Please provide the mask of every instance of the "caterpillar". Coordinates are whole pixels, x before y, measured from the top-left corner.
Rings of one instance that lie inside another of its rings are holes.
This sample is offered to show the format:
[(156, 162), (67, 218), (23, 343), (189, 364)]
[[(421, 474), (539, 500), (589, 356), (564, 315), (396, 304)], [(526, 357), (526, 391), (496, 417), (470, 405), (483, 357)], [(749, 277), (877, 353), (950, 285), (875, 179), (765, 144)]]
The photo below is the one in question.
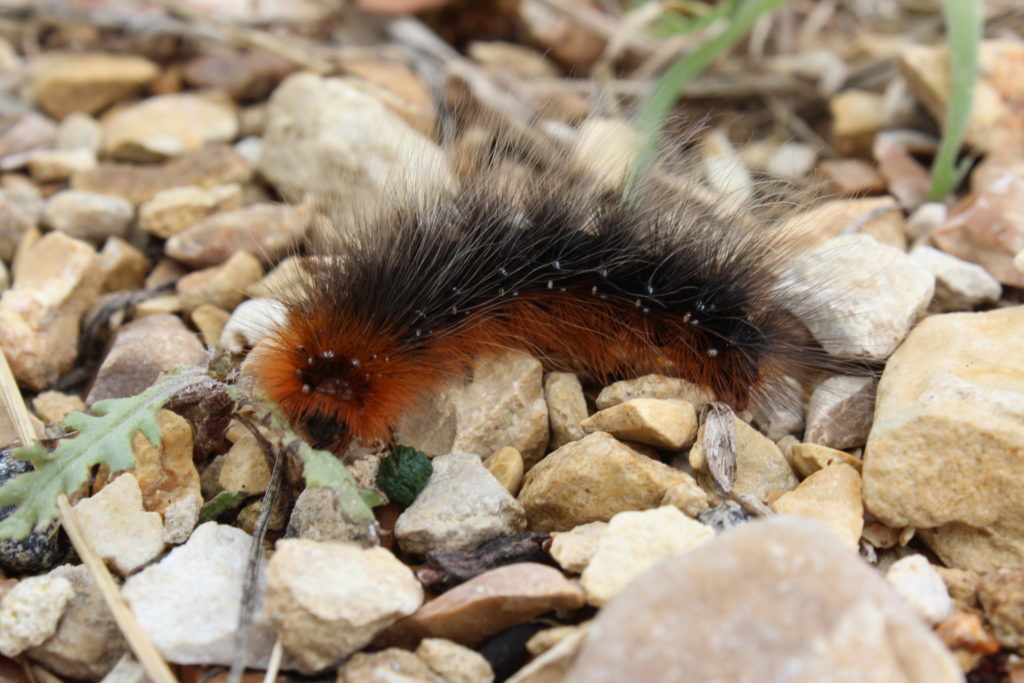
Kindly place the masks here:
[(355, 438), (364, 443), (390, 441), (392, 426), (434, 388), (466, 373), (479, 356), (502, 349), (520, 349), (541, 358), (549, 368), (568, 369), (602, 380), (656, 373), (680, 377), (708, 389), (736, 409), (772, 399), (786, 378), (804, 379), (837, 366), (787, 310), (785, 289), (779, 281), (800, 243), (768, 226), (741, 221), (731, 213), (650, 184), (627, 197), (561, 164), (509, 177), (506, 164), (490, 161), (465, 174), (460, 187), (410, 203), (393, 215), (338, 229), (303, 273), (301, 286), (281, 297), (288, 313), (253, 354), (253, 373), (266, 394), (316, 438), (342, 448)]

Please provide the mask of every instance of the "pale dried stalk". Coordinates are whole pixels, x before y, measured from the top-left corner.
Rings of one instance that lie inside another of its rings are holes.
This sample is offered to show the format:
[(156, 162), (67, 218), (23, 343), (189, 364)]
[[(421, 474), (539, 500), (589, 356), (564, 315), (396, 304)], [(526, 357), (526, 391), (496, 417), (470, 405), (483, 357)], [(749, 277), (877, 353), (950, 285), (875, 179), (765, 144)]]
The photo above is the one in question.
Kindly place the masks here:
[(282, 639), (278, 637), (273, 647), (268, 663), (263, 683), (273, 683), (276, 681), (283, 655), (283, 648)]
[[(60, 521), (72, 544), (99, 589), (118, 626), (136, 657), (144, 668), (149, 679), (155, 683), (176, 683), (177, 680), (166, 663), (138, 624), (133, 614), (125, 603), (107, 567), (90, 545), (65, 493), (56, 498)], [(0, 399), (24, 446), (32, 444), (36, 439), (31, 419), (4, 353), (0, 352)]]

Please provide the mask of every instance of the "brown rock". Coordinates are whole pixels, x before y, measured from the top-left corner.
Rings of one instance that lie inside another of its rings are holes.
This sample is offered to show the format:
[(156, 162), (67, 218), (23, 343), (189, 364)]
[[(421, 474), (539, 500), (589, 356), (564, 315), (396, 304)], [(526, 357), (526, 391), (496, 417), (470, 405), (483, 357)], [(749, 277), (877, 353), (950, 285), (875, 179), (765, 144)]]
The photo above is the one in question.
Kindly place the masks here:
[(865, 157), (869, 155), (876, 133), (886, 126), (887, 122), (884, 114), (885, 106), (881, 95), (863, 90), (852, 89), (841, 92), (830, 99), (829, 106), (833, 121), (832, 128), (832, 140), (837, 150), (844, 155)]
[(203, 341), (209, 348), (217, 345), (224, 328), (230, 318), (230, 313), (211, 304), (202, 304), (194, 309), (191, 313), (191, 320), (199, 331)]
[(178, 317), (167, 314), (153, 314), (137, 320), (121, 328), (97, 373), (96, 378), (86, 400), (89, 405), (107, 398), (120, 398), (136, 395), (153, 384), (161, 373), (170, 370), (204, 364), (206, 360), (206, 352), (196, 336), (186, 328)]
[(659, 506), (667, 490), (679, 483), (693, 480), (689, 475), (638, 453), (605, 433), (595, 433), (561, 448), (550, 454), (527, 473), (519, 497), (527, 513), (531, 530), (564, 531), (588, 522), (610, 520), (616, 513), (629, 510), (641, 510)]
[(231, 142), (238, 134), (238, 121), (236, 113), (231, 105), (213, 98), (190, 93), (176, 93), (147, 98), (138, 103), (113, 110), (102, 119), (104, 152), (109, 157), (128, 161), (149, 162), (158, 161), (200, 149), (206, 144)]
[(127, 235), (134, 212), (132, 205), (121, 197), (74, 190), (64, 190), (49, 198), (45, 207), (43, 217), (46, 224), (53, 229), (62, 231), (73, 237), (99, 244), (109, 237), (123, 237)]
[(298, 68), (294, 62), (262, 50), (249, 50), (242, 52), (230, 52), (222, 50), (211, 54), (205, 54), (189, 61), (184, 67), (183, 76), (186, 83), (194, 88), (214, 88), (225, 92), (237, 101), (248, 101), (263, 100), (282, 79)]
[(585, 603), (584, 593), (563, 577), (559, 571), (548, 566), (526, 562), (490, 570), (448, 591), (419, 609), (415, 614), (394, 624), (379, 637), (379, 642), (411, 647), (426, 637), (444, 638), (470, 646), (503, 629), (529, 621), (540, 614), (557, 609), (577, 609)]
[(524, 467), (522, 456), (515, 448), (505, 447), (496, 451), (484, 461), (484, 465), (493, 476), (513, 495), (517, 493), (523, 477)]
[(448, 640), (439, 638), (427, 638), (420, 642), (415, 652), (416, 656), (429, 666), (433, 671), (440, 675), (445, 683), (493, 683), (494, 673), (489, 662), (480, 654), (468, 648)]
[(132, 436), (132, 447), (136, 462), (133, 472), (138, 480), (143, 499), (144, 510), (164, 514), (168, 506), (191, 495), (200, 495), (199, 475), (193, 460), (193, 437), (191, 423), (169, 410), (161, 410), (157, 415), (157, 423), (160, 429), (161, 439), (159, 447), (154, 447), (140, 431)]
[(750, 523), (727, 532), (685, 554), (666, 559), (642, 575), (600, 611), (565, 682), (594, 683), (630, 680), (659, 683), (679, 680), (680, 672), (693, 681), (758, 681), (770, 678), (803, 681), (841, 680), (931, 683), (963, 681), (957, 663), (917, 615), (894, 594), (883, 578), (816, 522), (788, 516)]
[(183, 310), (190, 313), (201, 305), (212, 305), (223, 309), (232, 310), (245, 298), (245, 289), (263, 276), (263, 270), (258, 259), (246, 251), (238, 251), (222, 264), (191, 273), (179, 279), (175, 287)]
[(151, 199), (139, 207), (139, 224), (142, 229), (161, 238), (167, 238), (186, 229), (205, 217), (223, 210), (236, 209), (242, 207), (242, 197), (241, 186), (235, 183), (206, 188), (194, 186), (176, 187), (160, 191)]
[(771, 504), (777, 513), (804, 516), (821, 522), (852, 550), (857, 551), (864, 524), (860, 477), (856, 469), (845, 464), (834, 464), (811, 474), (792, 491), (784, 494)]
[(837, 464), (845, 464), (860, 472), (863, 465), (861, 460), (843, 451), (813, 443), (796, 443), (791, 446), (789, 461), (794, 470), (803, 477), (807, 477), (827, 467)]
[(72, 175), (71, 188), (124, 197), (136, 205), (153, 198), (160, 191), (175, 187), (190, 185), (209, 187), (231, 183), (240, 183), (248, 180), (252, 172), (247, 161), (229, 146), (219, 145), (209, 145), (201, 149), (160, 164), (144, 166), (109, 162), (101, 163), (96, 169)]
[(102, 279), (98, 256), (89, 245), (58, 232), (48, 234), (23, 253), (16, 262), (14, 286), (0, 295), (0, 344), (7, 356), (15, 376), (24, 387), (37, 391), (49, 387), (65, 372), (70, 369), (76, 358), (80, 318), (98, 295)]
[(579, 423), (587, 418), (588, 413), (585, 399), (579, 378), (574, 373), (552, 372), (544, 377), (544, 397), (548, 407), (549, 419), (551, 432), (550, 447), (555, 450), (586, 435)]
[(692, 404), (681, 400), (641, 399), (628, 401), (598, 412), (581, 422), (580, 426), (587, 433), (598, 431), (608, 432), (620, 440), (632, 441), (663, 450), (678, 451), (692, 444), (698, 428), (697, 414)]
[(143, 287), (145, 278), (150, 269), (150, 261), (141, 251), (124, 240), (117, 237), (107, 239), (100, 254), (100, 267), (103, 273), (103, 280), (100, 293), (139, 289)]
[[(606, 46), (605, 40), (579, 22), (538, 0), (526, 0), (519, 5), (519, 18), (533, 43), (537, 43), (550, 57), (574, 71), (585, 71), (600, 57)], [(582, 4), (593, 12), (601, 6), (593, 0), (588, 0)]]
[(885, 181), (879, 172), (869, 163), (858, 159), (829, 159), (818, 163), (817, 172), (830, 182), (832, 192), (843, 197), (858, 197), (868, 195), (876, 195), (884, 193), (886, 188)]
[(32, 402), (33, 411), (44, 423), (53, 423), (61, 421), (71, 412), (76, 411), (81, 412), (85, 410), (85, 404), (79, 396), (53, 391), (45, 391), (36, 396)]
[(165, 254), (194, 268), (202, 268), (221, 264), (238, 251), (246, 250), (259, 255), (265, 261), (271, 262), (283, 256), (303, 237), (312, 217), (312, 207), (307, 204), (292, 206), (273, 204), (258, 204), (239, 209), (220, 212), (201, 220), (171, 237), (165, 245)]
[(978, 587), (978, 597), (985, 615), (992, 626), (996, 637), (1003, 647), (1020, 651), (1024, 648), (1024, 567), (1017, 566), (997, 570), (984, 575)]
[(415, 654), (399, 648), (388, 648), (379, 652), (367, 653), (358, 653), (351, 657), (339, 671), (335, 683), (446, 683), (444, 679), (437, 675)]
[(850, 448), (863, 446), (866, 441), (873, 415), (875, 390), (877, 382), (872, 377), (835, 376), (829, 378), (816, 387), (808, 403), (804, 437), (805, 441), (836, 449)]
[(36, 57), (29, 66), (37, 103), (44, 111), (58, 118), (62, 118), (76, 111), (95, 113), (113, 103), (130, 96), (158, 76), (158, 67), (152, 62), (140, 56), (93, 53), (81, 54), (48, 53)]
[(265, 492), (270, 481), (270, 468), (262, 448), (253, 434), (246, 434), (231, 447), (223, 460), (218, 479), (220, 490), (237, 491), (250, 495), (259, 494)]

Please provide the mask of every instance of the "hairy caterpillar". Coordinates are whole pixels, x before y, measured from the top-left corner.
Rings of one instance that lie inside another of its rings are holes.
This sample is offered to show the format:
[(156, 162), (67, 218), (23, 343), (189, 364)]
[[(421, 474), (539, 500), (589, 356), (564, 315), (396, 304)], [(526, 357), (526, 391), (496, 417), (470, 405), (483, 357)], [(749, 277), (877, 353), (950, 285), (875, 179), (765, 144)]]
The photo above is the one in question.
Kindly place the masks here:
[(393, 217), (341, 229), (307, 270), (301, 287), (283, 298), (288, 315), (254, 354), (254, 374), (266, 393), (317, 438), (342, 447), (354, 438), (366, 442), (390, 439), (390, 428), (435, 386), (464, 374), (478, 356), (499, 349), (521, 349), (542, 358), (549, 366), (583, 372), (602, 380), (656, 372), (680, 377), (707, 388), (738, 410), (771, 397), (785, 377), (802, 379), (840, 363), (826, 355), (787, 310), (780, 276), (799, 245), (765, 225), (751, 225), (707, 204), (650, 185), (628, 198), (560, 165), (508, 179), (505, 165), (494, 162), (472, 168), (459, 189), (411, 203)]

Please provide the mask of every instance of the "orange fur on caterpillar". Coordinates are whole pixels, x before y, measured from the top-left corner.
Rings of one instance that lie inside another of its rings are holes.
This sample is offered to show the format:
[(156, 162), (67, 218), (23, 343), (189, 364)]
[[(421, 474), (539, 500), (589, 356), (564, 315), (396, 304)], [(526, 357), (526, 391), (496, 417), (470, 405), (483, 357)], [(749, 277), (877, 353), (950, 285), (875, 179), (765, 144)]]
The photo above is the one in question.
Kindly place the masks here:
[(774, 230), (757, 228), (705, 203), (680, 199), (660, 189), (637, 190), (626, 199), (565, 168), (545, 168), (508, 178), (505, 163), (489, 163), (466, 173), (461, 188), (411, 202), (395, 216), (345, 227), (327, 241), (303, 275), (301, 286), (281, 298), (288, 313), (254, 354), (252, 370), (263, 389), (294, 421), (304, 423), (316, 440), (343, 448), (352, 438), (367, 442), (390, 440), (390, 428), (430, 392), (451, 379), (465, 376), (478, 356), (500, 349), (520, 349), (541, 358), (551, 368), (570, 369), (604, 381), (654, 372), (681, 377), (708, 389), (739, 410), (774, 393), (785, 377), (805, 378), (822, 369), (837, 367), (787, 311), (779, 277), (797, 247)]

